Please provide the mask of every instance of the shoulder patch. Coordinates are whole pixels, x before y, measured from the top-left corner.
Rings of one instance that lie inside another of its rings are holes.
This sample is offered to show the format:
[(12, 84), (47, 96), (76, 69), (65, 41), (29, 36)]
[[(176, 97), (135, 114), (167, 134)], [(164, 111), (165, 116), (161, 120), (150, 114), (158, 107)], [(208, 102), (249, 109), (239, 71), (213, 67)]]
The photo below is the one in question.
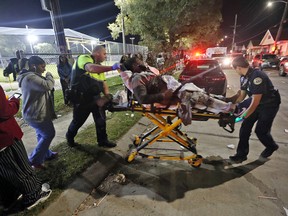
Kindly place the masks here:
[(253, 81), (254, 84), (256, 85), (260, 85), (262, 82), (262, 78), (260, 77), (256, 77)]

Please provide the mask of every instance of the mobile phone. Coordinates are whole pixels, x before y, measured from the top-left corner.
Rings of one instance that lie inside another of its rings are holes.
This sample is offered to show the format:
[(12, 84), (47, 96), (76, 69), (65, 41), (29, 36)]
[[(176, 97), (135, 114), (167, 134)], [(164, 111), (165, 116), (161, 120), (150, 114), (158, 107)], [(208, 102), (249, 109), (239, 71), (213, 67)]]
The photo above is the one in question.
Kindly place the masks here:
[(11, 96), (10, 95), (9, 100), (14, 97), (14, 98), (19, 99), (20, 98), (22, 94), (17, 92), (15, 93)]

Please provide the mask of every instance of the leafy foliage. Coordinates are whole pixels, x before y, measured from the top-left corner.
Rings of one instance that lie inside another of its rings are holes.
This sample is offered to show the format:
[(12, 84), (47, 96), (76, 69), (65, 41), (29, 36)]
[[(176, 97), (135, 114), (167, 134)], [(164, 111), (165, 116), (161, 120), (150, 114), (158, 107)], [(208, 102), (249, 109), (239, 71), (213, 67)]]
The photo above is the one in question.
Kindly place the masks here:
[(216, 41), (215, 35), (220, 25), (222, 18), (221, 12), (222, 0), (160, 0), (154, 1), (132, 0), (115, 0), (115, 5), (121, 9), (122, 13), (118, 15), (114, 23), (109, 24), (108, 28), (111, 30), (111, 34), (114, 39), (118, 37), (122, 27), (122, 15), (124, 16), (125, 30), (125, 34), (132, 34), (141, 35), (142, 43), (153, 49), (168, 50), (175, 48), (183, 47), (198, 42), (206, 43), (212, 38), (211, 35), (213, 35)]
[(1, 55), (4, 56), (14, 57), (15, 55), (16, 50), (24, 50), (26, 49), (26, 45), (23, 41), (23, 38), (20, 36), (10, 35), (8, 38), (7, 35), (0, 35), (0, 41)]
[(37, 53), (54, 53), (58, 52), (56, 50), (51, 44), (47, 43), (39, 43), (35, 45), (34, 44), (34, 48)]

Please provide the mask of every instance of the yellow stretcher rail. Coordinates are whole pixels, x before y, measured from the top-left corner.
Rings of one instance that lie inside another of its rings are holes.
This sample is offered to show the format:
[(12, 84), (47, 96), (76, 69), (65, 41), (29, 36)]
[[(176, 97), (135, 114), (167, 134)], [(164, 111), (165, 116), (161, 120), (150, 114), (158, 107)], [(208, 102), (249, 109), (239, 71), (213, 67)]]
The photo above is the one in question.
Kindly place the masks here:
[[(129, 106), (113, 106), (108, 109), (111, 111), (125, 111), (140, 112), (150, 120), (155, 126), (151, 129), (145, 133), (140, 135), (135, 136), (133, 146), (129, 151), (126, 157), (126, 162), (132, 162), (138, 155), (148, 159), (169, 160), (186, 160), (191, 166), (196, 167), (200, 167), (203, 159), (201, 155), (198, 155), (196, 150), (197, 140), (196, 138), (191, 138), (181, 131), (182, 120), (177, 117), (177, 110), (172, 110), (160, 108), (156, 108), (152, 106), (148, 108), (142, 106), (138, 104), (134, 101), (132, 101)], [(180, 146), (187, 151), (192, 153), (192, 155), (188, 156), (179, 155), (179, 157), (175, 156), (167, 155), (155, 155), (145, 154), (140, 151), (152, 145), (157, 142), (163, 142), (167, 144), (172, 142), (176, 143)], [(210, 119), (219, 119), (219, 125), (229, 132), (234, 132), (234, 119), (232, 115), (226, 114), (215, 114), (203, 111), (198, 111), (196, 110), (193, 114), (193, 120), (200, 121), (206, 121)], [(230, 129), (225, 128), (229, 125)]]

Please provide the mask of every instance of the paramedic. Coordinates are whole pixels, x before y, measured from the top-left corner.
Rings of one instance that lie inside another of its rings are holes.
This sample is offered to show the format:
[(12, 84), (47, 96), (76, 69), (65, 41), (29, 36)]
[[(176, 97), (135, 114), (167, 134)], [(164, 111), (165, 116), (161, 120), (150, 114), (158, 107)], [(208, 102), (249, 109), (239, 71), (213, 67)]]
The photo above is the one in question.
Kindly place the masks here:
[(243, 56), (233, 59), (232, 66), (241, 77), (240, 79), (241, 87), (241, 93), (237, 101), (241, 101), (245, 99), (246, 95), (252, 98), (252, 102), (246, 111), (241, 116), (243, 120), (240, 130), (239, 139), (237, 150), (235, 156), (230, 156), (230, 160), (236, 163), (240, 163), (247, 160), (247, 156), (249, 152), (249, 140), (253, 126), (257, 120), (255, 131), (257, 136), (260, 141), (265, 147), (261, 154), (261, 158), (267, 158), (271, 156), (279, 147), (275, 142), (273, 138), (270, 133), (273, 121), (278, 111), (281, 100), (279, 92), (274, 87), (271, 81), (265, 72), (249, 67), (249, 63)]

